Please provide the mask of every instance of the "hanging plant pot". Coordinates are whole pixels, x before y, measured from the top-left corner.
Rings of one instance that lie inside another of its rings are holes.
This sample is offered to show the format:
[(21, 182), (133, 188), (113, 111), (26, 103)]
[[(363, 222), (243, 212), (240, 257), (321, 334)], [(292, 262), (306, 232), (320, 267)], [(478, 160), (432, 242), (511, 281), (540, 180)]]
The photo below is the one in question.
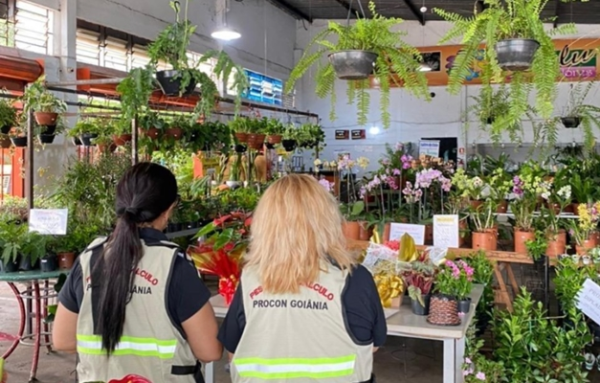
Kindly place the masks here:
[(58, 117), (58, 113), (50, 112), (34, 112), (34, 117), (37, 124), (41, 126), (45, 126), (56, 125), (56, 122)]
[(50, 144), (54, 142), (55, 136), (54, 134), (41, 134), (38, 136), (40, 143), (45, 144)]
[(262, 149), (265, 139), (265, 135), (263, 134), (248, 134), (248, 137), (247, 142), (249, 147), (253, 149), (258, 150)]
[[(180, 93), (182, 78), (177, 70), (167, 70), (163, 71), (156, 71), (156, 79), (160, 86), (163, 93), (167, 96), (178, 96)], [(188, 95), (192, 93), (196, 87), (197, 84), (192, 77), (189, 85), (187, 86), (183, 95)]]
[(530, 68), (536, 53), (540, 45), (536, 40), (530, 39), (509, 39), (498, 41), (495, 45), (495, 49), (499, 66), (503, 69), (509, 71), (524, 71)]
[(2, 136), (1, 138), (0, 136), (0, 148), (5, 149), (10, 148), (12, 144), (10, 138), (6, 136)]
[(49, 125), (47, 126), (46, 126), (42, 133), (42, 134), (49, 135), (55, 135), (56, 131), (56, 129), (57, 125)]
[(124, 146), (124, 145), (132, 140), (132, 135), (130, 134), (122, 134), (120, 135), (115, 135), (112, 137), (113, 139), (114, 144), (118, 146)]
[(12, 127), (11, 125), (7, 125), (9, 126), (4, 126), (0, 128), (0, 133), (4, 134), (8, 134), (11, 131)]
[(235, 137), (237, 141), (237, 142), (242, 143), (246, 143), (248, 139), (248, 134), (244, 132), (237, 132), (236, 134), (235, 132)]
[(581, 122), (581, 118), (579, 117), (560, 117), (561, 121), (565, 128), (567, 128), (571, 129), (579, 127), (579, 126)]
[(237, 144), (235, 146), (235, 152), (238, 153), (245, 153), (247, 151), (247, 147), (243, 145)]
[(72, 141), (74, 145), (79, 146), (83, 145), (82, 144), (81, 139), (78, 137), (72, 137)]
[(160, 133), (160, 132), (157, 128), (153, 127), (146, 129), (139, 129), (140, 136), (141, 135), (142, 135), (151, 139), (156, 139), (159, 137)]
[(282, 144), (284, 148), (287, 152), (290, 152), (295, 150), (297, 146), (297, 141), (295, 140), (284, 140), (286, 139), (282, 140)]
[(368, 78), (373, 72), (375, 62), (378, 56), (376, 53), (368, 51), (358, 50), (349, 50), (332, 53), (329, 56), (329, 60), (333, 67), (338, 78), (344, 80), (363, 80)]
[(90, 133), (83, 133), (80, 137), (80, 139), (83, 145), (86, 146), (95, 146), (95, 144), (91, 141), (98, 137), (98, 134)]
[(166, 135), (176, 140), (180, 140), (183, 136), (183, 131), (182, 129), (177, 127), (173, 127), (166, 130)]
[(267, 139), (269, 144), (277, 144), (281, 143), (282, 137), (281, 135), (269, 135)]
[(15, 147), (26, 147), (27, 145), (27, 137), (11, 137), (10, 139), (12, 143)]
[(111, 144), (97, 144), (96, 148), (97, 148), (98, 153), (111, 153), (115, 151), (117, 147), (114, 143), (109, 143)]
[(275, 146), (273, 146), (275, 145), (268, 142), (266, 142), (265, 145), (267, 149), (274, 149)]

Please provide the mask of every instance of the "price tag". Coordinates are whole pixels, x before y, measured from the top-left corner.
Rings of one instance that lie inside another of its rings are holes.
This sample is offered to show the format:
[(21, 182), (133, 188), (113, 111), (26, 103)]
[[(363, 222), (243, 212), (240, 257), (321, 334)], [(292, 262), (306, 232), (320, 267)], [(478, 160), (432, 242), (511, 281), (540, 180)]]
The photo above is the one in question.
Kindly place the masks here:
[(458, 215), (434, 215), (433, 228), (433, 242), (435, 247), (444, 248), (459, 248), (459, 219)]
[(66, 235), (67, 231), (68, 213), (68, 209), (31, 209), (29, 215), (29, 231), (47, 235)]
[(398, 223), (391, 223), (389, 240), (395, 240), (399, 241), (404, 234), (408, 234), (413, 238), (416, 245), (424, 245), (425, 239), (425, 226), (423, 225), (408, 224)]
[(582, 288), (579, 292), (577, 298), (577, 307), (586, 315), (599, 325), (600, 323), (600, 286), (594, 282), (589, 279), (587, 279), (584, 283)]

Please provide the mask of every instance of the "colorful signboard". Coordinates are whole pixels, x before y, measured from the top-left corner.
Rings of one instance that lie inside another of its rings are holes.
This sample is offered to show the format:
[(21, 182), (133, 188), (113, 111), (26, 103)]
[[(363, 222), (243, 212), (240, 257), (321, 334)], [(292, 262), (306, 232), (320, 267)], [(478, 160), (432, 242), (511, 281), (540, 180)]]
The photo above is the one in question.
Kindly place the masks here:
[[(600, 69), (597, 55), (600, 48), (600, 38), (590, 38), (586, 39), (572, 39), (554, 40), (557, 56), (563, 77), (557, 80), (570, 82), (575, 81), (591, 81), (599, 79)], [(448, 45), (418, 48), (424, 57), (424, 63), (430, 67), (431, 71), (425, 73), (429, 86), (443, 86), (448, 84), (449, 72), (462, 45)], [(472, 67), (471, 72), (467, 77), (465, 85), (481, 84), (481, 72), (483, 64), (483, 44), (476, 61)], [(377, 83), (371, 79), (371, 88), (378, 88)], [(398, 86), (392, 82), (390, 86)]]

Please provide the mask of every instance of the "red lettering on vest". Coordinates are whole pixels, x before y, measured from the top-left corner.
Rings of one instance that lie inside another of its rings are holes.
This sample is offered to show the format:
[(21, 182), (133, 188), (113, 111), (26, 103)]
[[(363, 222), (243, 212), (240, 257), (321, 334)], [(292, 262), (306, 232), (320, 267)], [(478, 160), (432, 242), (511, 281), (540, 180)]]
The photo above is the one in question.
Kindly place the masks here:
[(256, 288), (250, 293), (250, 298), (253, 299), (259, 295), (263, 292), (263, 290), (262, 286), (260, 286)]
[(154, 286), (156, 286), (159, 282), (157, 278), (154, 278), (152, 274), (145, 270), (141, 270), (138, 268), (135, 269), (135, 274), (146, 280)]
[(327, 299), (327, 300), (332, 301), (335, 297), (333, 293), (329, 292), (327, 288), (326, 287), (319, 284), (316, 284), (310, 283), (306, 286), (310, 289), (318, 293)]

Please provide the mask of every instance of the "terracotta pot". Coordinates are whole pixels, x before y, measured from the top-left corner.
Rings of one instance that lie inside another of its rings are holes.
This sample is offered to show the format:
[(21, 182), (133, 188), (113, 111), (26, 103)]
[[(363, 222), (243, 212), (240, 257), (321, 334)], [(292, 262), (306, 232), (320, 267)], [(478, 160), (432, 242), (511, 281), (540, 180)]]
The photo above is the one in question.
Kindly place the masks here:
[(360, 226), (358, 222), (354, 221), (350, 221), (348, 222), (344, 222), (342, 228), (344, 235), (347, 239), (355, 240), (359, 240), (360, 234)]
[(74, 252), (70, 252), (68, 253), (62, 253), (58, 254), (58, 263), (59, 269), (65, 270), (69, 270), (72, 268), (75, 258), (75, 254)]
[(508, 209), (508, 201), (504, 200), (500, 202), (497, 208), (497, 213), (503, 214), (507, 213)]
[(99, 144), (96, 146), (98, 153), (111, 153), (115, 151), (116, 149), (116, 145), (113, 143), (109, 144)]
[(58, 115), (57, 113), (49, 112), (34, 112), (34, 117), (38, 125), (43, 126), (56, 125), (57, 117), (58, 119)]
[(371, 238), (372, 234), (372, 229), (366, 221), (360, 221), (358, 222), (359, 226), (359, 240), (363, 241), (367, 241)]
[(281, 143), (282, 137), (281, 135), (269, 135), (267, 139), (270, 144), (277, 144)]
[(517, 253), (527, 254), (526, 242), (529, 241), (535, 240), (535, 231), (528, 232), (530, 231), (522, 231), (515, 228), (514, 233), (514, 251)]
[[(569, 210), (575, 214), (576, 216), (578, 213), (578, 209), (579, 203), (573, 203), (569, 205)], [(565, 210), (566, 212), (566, 209)]]
[(472, 245), (473, 249), (478, 250), (488, 250), (493, 251), (497, 250), (497, 231), (492, 229), (488, 229), (487, 231), (483, 232), (472, 232)]
[(126, 143), (131, 141), (132, 139), (132, 135), (130, 134), (124, 134), (120, 135), (113, 135), (113, 142), (118, 146), (124, 146)]
[(147, 130), (141, 129), (139, 131), (140, 135), (142, 135), (151, 139), (156, 139), (159, 137), (160, 133), (160, 132), (157, 128), (153, 127), (152, 128), (146, 129)]
[(183, 131), (181, 128), (175, 127), (173, 127), (166, 130), (166, 135), (175, 139), (176, 140), (180, 140), (183, 136)]
[(386, 223), (384, 226), (383, 234), (383, 238), (380, 239), (383, 241), (389, 241), (390, 236), (391, 224), (392, 223)]
[(264, 144), (265, 138), (266, 136), (263, 134), (248, 134), (247, 141), (249, 147), (253, 149), (258, 150), (262, 148)]
[(589, 251), (596, 247), (597, 243), (593, 240), (587, 240), (581, 245), (576, 245), (576, 253), (579, 255), (586, 255), (590, 252)]
[(573, 204), (570, 204), (566, 206), (563, 211), (565, 213), (572, 213), (574, 212), (573, 208)]
[(593, 240), (596, 245), (600, 244), (600, 231), (593, 231), (590, 235), (590, 239)]
[(431, 224), (427, 224), (429, 225), (425, 225), (425, 244), (428, 245), (432, 245), (433, 243), (433, 225)]
[(483, 205), (483, 201), (479, 200), (471, 200), (470, 203), (471, 207), (475, 210), (479, 210), (479, 208)]
[(556, 234), (552, 233), (547, 235), (547, 242), (546, 255), (549, 257), (557, 257), (565, 253), (566, 249), (566, 244), (567, 242), (566, 231), (562, 229)]
[(9, 148), (10, 148), (12, 143), (11, 142), (9, 137), (7, 136), (0, 136), (0, 148), (4, 149)]
[(238, 132), (234, 134), (236, 139), (239, 143), (246, 143), (248, 139), (248, 134), (244, 132)]

